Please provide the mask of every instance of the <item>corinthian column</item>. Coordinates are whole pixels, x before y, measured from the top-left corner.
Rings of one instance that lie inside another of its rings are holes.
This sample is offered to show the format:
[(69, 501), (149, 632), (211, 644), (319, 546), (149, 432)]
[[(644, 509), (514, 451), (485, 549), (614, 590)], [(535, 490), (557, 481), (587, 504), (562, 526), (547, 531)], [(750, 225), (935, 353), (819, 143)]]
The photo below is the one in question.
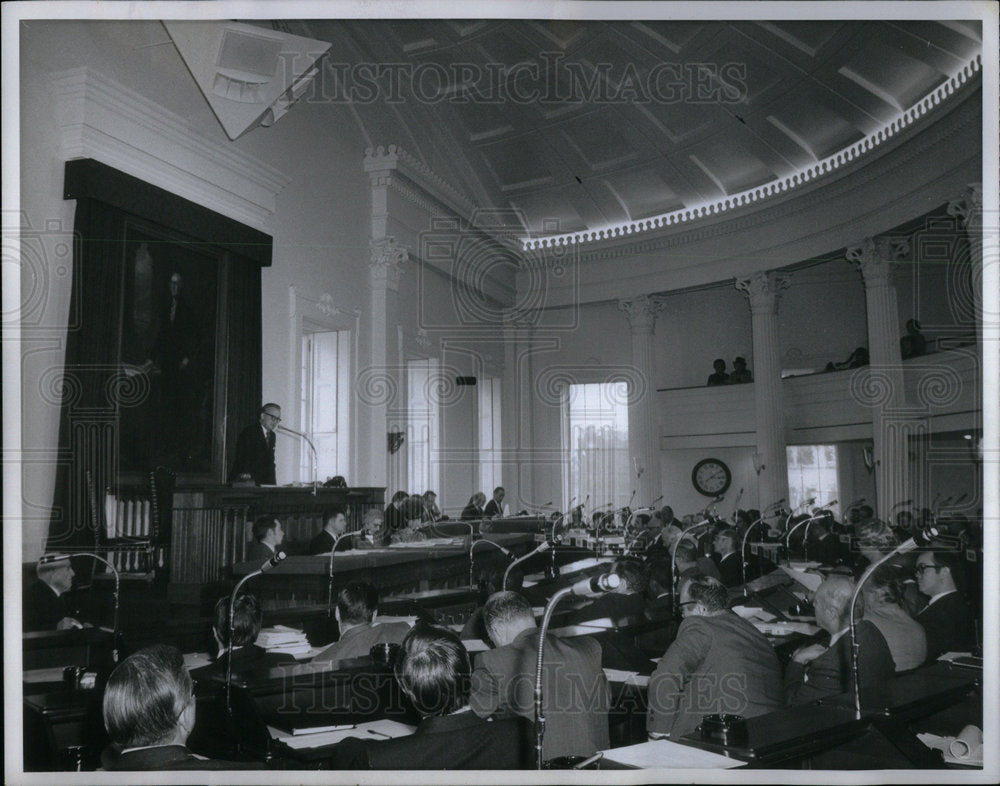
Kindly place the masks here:
[(370, 486), (386, 486), (388, 482), (388, 467), (390, 458), (387, 447), (388, 415), (391, 406), (400, 402), (401, 379), (396, 337), (397, 297), (401, 264), (407, 259), (407, 249), (393, 240), (392, 236), (371, 242), (369, 269), (370, 302), (369, 347), (367, 367), (359, 369), (357, 384), (358, 413), (362, 426), (358, 431), (366, 448), (357, 452), (363, 466), (358, 474)]
[[(970, 250), (971, 275), (968, 292), (953, 305), (962, 315), (968, 317), (970, 312), (975, 321), (977, 352), (981, 368), (983, 344), (983, 308), (984, 304), (982, 288), (983, 283), (984, 245), (982, 195), (982, 183), (975, 183), (970, 185), (961, 198), (951, 201), (948, 206), (948, 214), (957, 217), (965, 230)], [(993, 246), (992, 255), (995, 261), (997, 248)]]
[(781, 375), (780, 347), (777, 316), (781, 291), (789, 286), (789, 278), (783, 275), (758, 271), (746, 278), (737, 280), (735, 286), (747, 296), (752, 316), (753, 371), (756, 430), (756, 450), (759, 455), (758, 490), (758, 503), (761, 508), (788, 497), (788, 478)]
[(848, 248), (847, 259), (859, 266), (864, 279), (870, 366), (856, 372), (857, 383), (852, 382), (852, 392), (862, 397), (872, 410), (877, 506), (878, 517), (888, 520), (896, 503), (912, 497), (913, 486), (908, 459), (909, 436), (916, 425), (907, 414), (902, 362), (899, 341), (899, 323), (897, 294), (891, 278), (891, 264), (909, 252), (908, 242), (885, 237), (863, 239), (862, 244)]
[(654, 379), (653, 344), (656, 317), (664, 308), (663, 301), (646, 295), (629, 300), (619, 301), (619, 308), (627, 317), (631, 331), (632, 363), (635, 375), (629, 391), (629, 450), (636, 482), (637, 498), (640, 504), (647, 504), (660, 494), (659, 430), (656, 416)]

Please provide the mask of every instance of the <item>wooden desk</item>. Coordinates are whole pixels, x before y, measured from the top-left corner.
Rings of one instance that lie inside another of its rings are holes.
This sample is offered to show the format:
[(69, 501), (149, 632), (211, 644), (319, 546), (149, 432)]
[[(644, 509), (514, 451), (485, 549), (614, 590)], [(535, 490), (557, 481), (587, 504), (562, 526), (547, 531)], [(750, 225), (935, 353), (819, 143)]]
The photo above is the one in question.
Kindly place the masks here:
[[(451, 538), (450, 542), (407, 547), (393, 546), (383, 549), (338, 551), (334, 557), (334, 583), (336, 588), (350, 581), (371, 581), (379, 590), (381, 600), (408, 593), (448, 588), (467, 588), (469, 575), (469, 541), (467, 537)], [(252, 589), (261, 597), (266, 609), (293, 605), (324, 604), (327, 599), (330, 555), (310, 556), (290, 556), (278, 566), (253, 580)], [(502, 572), (510, 559), (496, 548), (479, 547), (474, 554), (476, 569)], [(525, 553), (533, 546), (532, 536), (527, 534), (501, 534), (490, 537), (516, 554)], [(241, 562), (233, 566), (233, 575), (240, 576), (258, 569), (259, 563)]]
[(23, 658), (23, 669), (28, 670), (62, 667), (73, 665), (96, 668), (110, 661), (110, 655), (112, 647), (112, 633), (102, 628), (84, 628), (61, 631), (48, 631), (26, 632), (22, 634)]
[(24, 765), (26, 771), (64, 771), (80, 769), (94, 769), (98, 765), (100, 753), (109, 741), (105, 732), (101, 712), (102, 690), (86, 690), (58, 690), (24, 697)]

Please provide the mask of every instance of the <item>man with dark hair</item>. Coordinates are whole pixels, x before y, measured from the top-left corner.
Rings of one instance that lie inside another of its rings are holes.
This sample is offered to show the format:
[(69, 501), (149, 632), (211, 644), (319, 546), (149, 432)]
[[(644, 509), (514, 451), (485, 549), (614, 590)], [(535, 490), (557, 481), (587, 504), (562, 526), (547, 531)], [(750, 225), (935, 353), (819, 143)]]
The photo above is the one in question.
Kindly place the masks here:
[(962, 571), (962, 553), (951, 550), (938, 549), (921, 553), (917, 559), (915, 570), (919, 592), (930, 598), (928, 604), (917, 614), (916, 619), (926, 631), (928, 661), (936, 660), (941, 654), (951, 651), (963, 652), (969, 650), (972, 643), (972, 614), (959, 588), (964, 577)]
[[(546, 637), (543, 665), (543, 706), (546, 722), (543, 755), (544, 760), (567, 755), (586, 755), (609, 747), (608, 711), (610, 700), (609, 686), (601, 667), (601, 646), (588, 637), (565, 640), (551, 634)], [(484, 626), (496, 648), (479, 654), (472, 680), (471, 707), (479, 717), (500, 717), (519, 716), (530, 720), (534, 719), (534, 687), (539, 639), (539, 633), (531, 607), (525, 598), (517, 593), (506, 591), (493, 594), (484, 606)]]
[(340, 639), (313, 657), (313, 663), (332, 662), (367, 656), (374, 645), (380, 643), (400, 643), (409, 631), (409, 626), (404, 622), (377, 623), (378, 592), (371, 583), (351, 582), (341, 589), (337, 596), (335, 614), (340, 630)]
[[(853, 690), (852, 657), (852, 645), (850, 633), (850, 605), (856, 585), (848, 576), (829, 575), (820, 585), (813, 596), (817, 624), (831, 635), (830, 643), (826, 646), (819, 644), (810, 645), (796, 650), (786, 668), (785, 680), (786, 696), (789, 704), (794, 705), (810, 703), (816, 699)], [(861, 619), (856, 625), (859, 644), (859, 675), (861, 689), (873, 686), (892, 678), (895, 673), (895, 665), (885, 638), (873, 623)]]
[(723, 529), (716, 534), (713, 543), (713, 548), (718, 557), (715, 561), (722, 583), (727, 587), (735, 587), (743, 584), (742, 555), (737, 552), (742, 544), (742, 540), (738, 532), (734, 529)]
[(272, 516), (261, 516), (254, 521), (253, 528), (254, 542), (248, 547), (246, 559), (256, 563), (268, 560), (276, 553), (284, 538), (284, 532), (280, 521)]
[(338, 550), (346, 550), (353, 547), (353, 537), (341, 538), (347, 528), (345, 509), (340, 506), (333, 506), (324, 513), (324, 527), (310, 542), (308, 549), (309, 555), (326, 554), (330, 553), (336, 543)]
[(435, 492), (431, 490), (426, 490), (422, 498), (424, 509), (423, 511), (422, 520), (427, 523), (433, 523), (437, 521), (449, 519), (446, 515), (443, 515), (436, 502), (437, 496)]
[(395, 668), (396, 680), (422, 719), (412, 735), (391, 740), (348, 740), (340, 744), (335, 754), (336, 767), (347, 769), (405, 770), (421, 769), (451, 769), (474, 770), (521, 769), (530, 767), (530, 725), (520, 718), (492, 720), (481, 718), (470, 710), (471, 661), (468, 653), (458, 637), (447, 629), (421, 625), (410, 631), (403, 641), (402, 655)]
[(741, 356), (735, 358), (733, 362), (734, 368), (729, 380), (729, 384), (740, 384), (753, 382), (752, 372), (748, 371), (746, 360)]
[(721, 576), (715, 562), (701, 553), (696, 542), (690, 539), (686, 539), (677, 545), (675, 553), (676, 568), (678, 572), (679, 581), (690, 577), (696, 573), (699, 573), (714, 579), (721, 581)]
[(390, 534), (395, 531), (406, 527), (407, 523), (402, 507), (404, 503), (408, 500), (409, 495), (406, 491), (398, 490), (392, 497), (390, 503), (384, 510), (383, 521), (388, 533)]
[(52, 560), (63, 555), (53, 554), (46, 557), (49, 561), (39, 561), (35, 568), (36, 579), (27, 586), (23, 597), (22, 612), (22, 626), (24, 631), (61, 630), (83, 627), (75, 610), (71, 609), (66, 600), (66, 594), (71, 588), (75, 574), (69, 559)]
[(708, 377), (707, 386), (724, 385), (730, 383), (730, 376), (726, 371), (726, 364), (724, 359), (719, 358), (713, 361), (713, 366), (714, 372)]
[(261, 408), (258, 423), (249, 425), (240, 432), (237, 441), (234, 460), (229, 478), (230, 482), (251, 480), (258, 485), (272, 485), (276, 484), (275, 457), (275, 436), (274, 429), (281, 420), (281, 407), (274, 403), (267, 403)]
[(494, 488), (493, 497), (486, 506), (484, 510), (484, 515), (489, 518), (498, 518), (503, 516), (503, 501), (505, 494), (505, 489), (500, 486)]
[[(268, 652), (254, 643), (261, 632), (263, 613), (260, 602), (254, 595), (246, 594), (236, 597), (233, 608), (232, 653), (232, 670), (234, 674), (273, 667), (294, 661), (290, 655)], [(214, 676), (224, 678), (227, 671), (228, 644), (230, 639), (229, 622), (229, 596), (218, 598), (214, 611), (213, 634), (218, 648), (215, 661), (208, 665), (192, 670), (191, 674), (195, 679), (203, 681)]]
[(673, 642), (662, 657), (649, 682), (647, 730), (652, 738), (670, 737), (676, 740), (693, 731), (705, 714), (726, 713), (751, 717), (769, 712), (783, 705), (781, 669), (773, 648), (765, 637), (751, 624), (728, 609), (728, 594), (726, 588), (716, 580), (697, 574), (680, 585), (680, 606), (683, 618)]
[(858, 614), (876, 626), (883, 635), (894, 661), (897, 673), (922, 666), (926, 659), (927, 642), (924, 629), (903, 607), (903, 583), (896, 567), (887, 563), (875, 570), (864, 585), (862, 592), (863, 604), (859, 604)]
[(183, 657), (177, 648), (164, 645), (155, 645), (134, 653), (117, 666), (108, 679), (102, 702), (103, 720), (113, 745), (102, 756), (103, 769), (117, 771), (264, 769), (259, 763), (225, 761), (200, 758), (187, 749), (186, 742), (195, 724), (195, 702), (192, 679), (184, 665)]

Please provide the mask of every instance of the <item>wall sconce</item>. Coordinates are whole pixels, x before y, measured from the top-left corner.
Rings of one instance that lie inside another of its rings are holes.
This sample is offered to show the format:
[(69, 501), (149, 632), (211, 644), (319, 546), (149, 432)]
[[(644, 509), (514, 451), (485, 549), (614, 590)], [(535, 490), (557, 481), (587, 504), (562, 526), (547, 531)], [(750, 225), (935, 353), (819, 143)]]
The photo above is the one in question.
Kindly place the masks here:
[(863, 456), (865, 465), (870, 474), (872, 472), (876, 464), (874, 456), (873, 446), (865, 446), (863, 449)]
[(401, 447), (404, 441), (404, 432), (400, 431), (395, 431), (387, 433), (387, 446), (390, 454), (395, 454)]
[(964, 438), (967, 442), (971, 460), (977, 465), (983, 461), (984, 452), (982, 435), (970, 434), (965, 434)]
[(766, 467), (763, 463), (763, 455), (760, 453), (755, 451), (752, 455), (752, 459), (754, 468), (758, 476)]

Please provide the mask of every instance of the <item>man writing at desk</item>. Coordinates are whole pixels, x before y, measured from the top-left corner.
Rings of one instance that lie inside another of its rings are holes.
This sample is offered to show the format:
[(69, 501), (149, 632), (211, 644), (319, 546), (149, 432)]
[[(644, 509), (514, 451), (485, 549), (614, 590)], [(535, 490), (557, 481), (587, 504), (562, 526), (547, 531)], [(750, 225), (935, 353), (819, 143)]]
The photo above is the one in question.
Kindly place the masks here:
[(36, 567), (36, 579), (26, 588), (23, 600), (23, 630), (28, 631), (55, 630), (65, 630), (84, 627), (67, 604), (66, 594), (71, 588), (75, 573), (69, 560), (49, 561), (63, 555), (53, 554), (41, 559)]
[(233, 465), (229, 478), (230, 482), (251, 480), (258, 485), (276, 485), (275, 460), (275, 435), (274, 430), (281, 420), (281, 409), (276, 403), (267, 403), (262, 407), (258, 422), (243, 429), (238, 437)]

